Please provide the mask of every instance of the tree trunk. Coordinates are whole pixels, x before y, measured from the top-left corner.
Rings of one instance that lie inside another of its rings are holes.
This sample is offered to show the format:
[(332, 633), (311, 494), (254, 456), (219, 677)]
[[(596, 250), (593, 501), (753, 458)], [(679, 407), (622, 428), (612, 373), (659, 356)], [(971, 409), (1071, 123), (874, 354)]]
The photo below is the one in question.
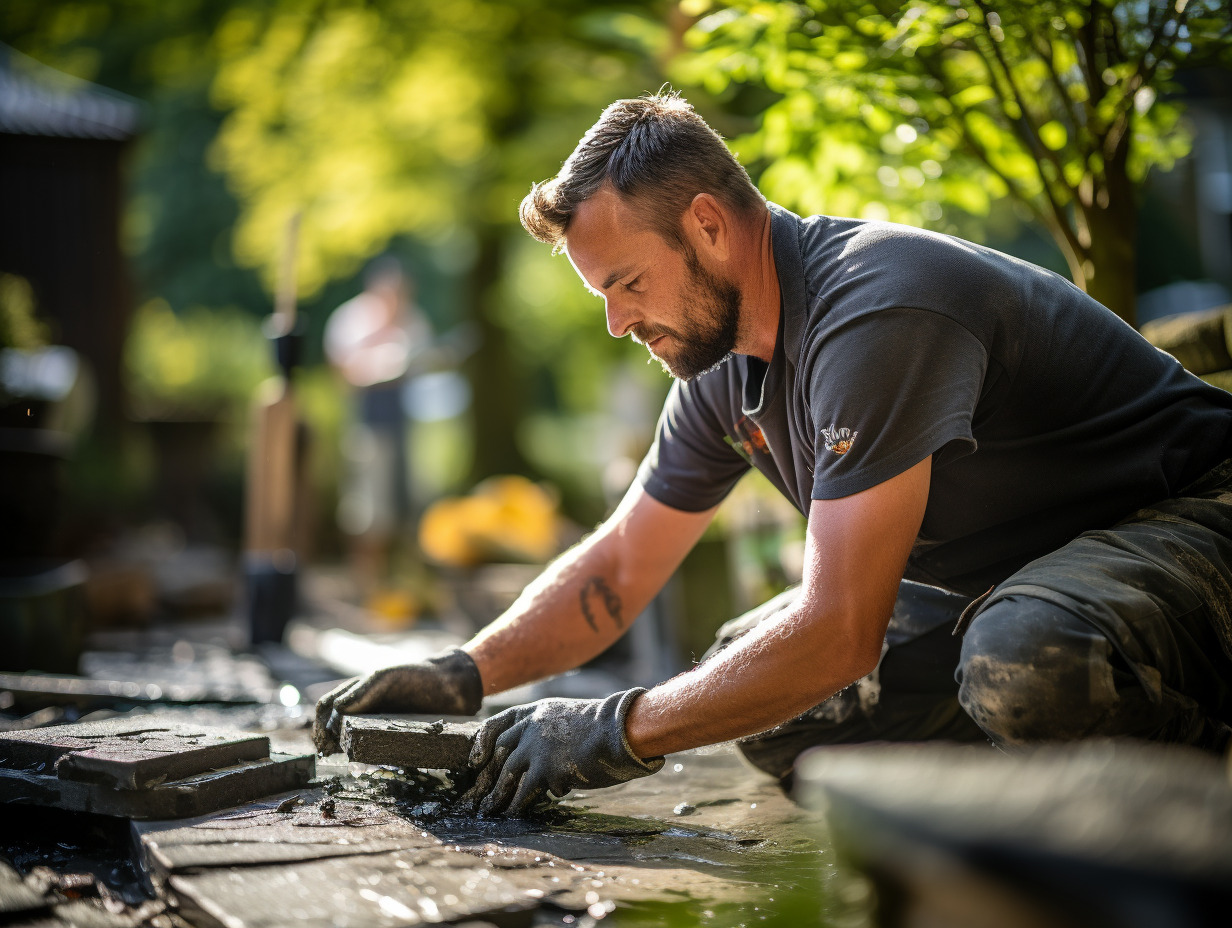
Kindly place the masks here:
[(467, 366), (473, 393), (472, 419), (474, 452), (471, 469), (472, 482), (500, 473), (526, 473), (528, 466), (516, 443), (516, 433), (525, 413), (524, 377), (519, 376), (504, 327), (495, 318), (499, 298), (498, 287), (502, 272), (504, 256), (504, 231), (497, 226), (486, 225), (477, 230), (480, 237), (477, 260), (471, 274), (472, 304), (481, 342)]
[(1087, 253), (1085, 290), (1092, 297), (1110, 309), (1132, 326), (1136, 326), (1136, 290), (1135, 271), (1136, 249), (1136, 209), (1125, 210), (1095, 210), (1089, 215), (1092, 243)]
[(1117, 152), (1106, 161), (1103, 195), (1107, 199), (1084, 209), (1091, 239), (1084, 261), (1084, 288), (1088, 294), (1113, 311), (1132, 326), (1136, 326), (1136, 283), (1135, 274), (1138, 212), (1133, 183), (1129, 179), (1126, 167), (1128, 145), (1122, 144)]

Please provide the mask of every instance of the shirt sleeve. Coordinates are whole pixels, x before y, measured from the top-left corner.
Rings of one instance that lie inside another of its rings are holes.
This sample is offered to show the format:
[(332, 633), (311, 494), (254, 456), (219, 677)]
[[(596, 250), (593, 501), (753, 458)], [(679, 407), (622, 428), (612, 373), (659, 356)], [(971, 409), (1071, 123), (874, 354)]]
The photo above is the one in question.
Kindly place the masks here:
[(816, 353), (805, 380), (810, 398), (810, 412), (815, 430), (813, 499), (833, 499), (852, 495), (894, 477), (954, 441), (953, 454), (966, 454), (976, 449), (971, 425), (989, 359), (983, 344), (969, 330), (943, 314), (921, 309), (886, 309), (861, 316), (829, 334)]
[(663, 504), (684, 511), (699, 512), (711, 508), (723, 500), (750, 465), (728, 440), (710, 397), (706, 395), (706, 386), (717, 385), (722, 376), (718, 371), (688, 383), (676, 382), (672, 386), (659, 419), (655, 441), (638, 468), (638, 480), (647, 493)]

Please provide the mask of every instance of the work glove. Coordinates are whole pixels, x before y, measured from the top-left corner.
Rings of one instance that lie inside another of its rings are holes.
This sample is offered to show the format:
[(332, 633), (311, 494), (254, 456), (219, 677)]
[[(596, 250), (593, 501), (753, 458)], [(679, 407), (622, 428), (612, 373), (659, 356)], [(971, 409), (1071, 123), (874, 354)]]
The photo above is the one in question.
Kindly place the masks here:
[(474, 715), (482, 704), (483, 688), (478, 669), (470, 656), (460, 649), (453, 649), (420, 662), (384, 668), (344, 682), (322, 697), (317, 703), (313, 731), (313, 741), (319, 753), (325, 755), (338, 752), (343, 715), (350, 714), (389, 712), (459, 715)]
[(657, 772), (665, 763), (662, 757), (639, 759), (630, 748), (625, 732), (625, 720), (633, 701), (646, 690), (635, 688), (600, 699), (549, 698), (505, 710), (484, 723), (477, 736), (468, 761), (477, 775), (474, 785), (460, 798), (485, 815), (519, 815), (548, 796), (559, 799), (575, 787), (603, 788)]

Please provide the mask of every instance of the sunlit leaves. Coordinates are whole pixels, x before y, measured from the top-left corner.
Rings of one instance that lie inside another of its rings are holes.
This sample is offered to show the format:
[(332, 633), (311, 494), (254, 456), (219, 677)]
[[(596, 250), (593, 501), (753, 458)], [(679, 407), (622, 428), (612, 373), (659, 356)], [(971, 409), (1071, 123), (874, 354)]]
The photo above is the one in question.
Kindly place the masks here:
[[(627, 73), (624, 48), (637, 56), (662, 53), (668, 38), (662, 25), (630, 9), (611, 11), (588, 4), (545, 0), (514, 5), (492, 0), (377, 2), (342, 0), (333, 3), (277, 2), (237, 8), (215, 34), (221, 65), (214, 83), (214, 101), (228, 113), (213, 150), (214, 165), (225, 173), (244, 207), (233, 238), (237, 257), (272, 280), (282, 225), (293, 208), (302, 208), (300, 290), (308, 296), (328, 280), (348, 274), (397, 234), (442, 242), (473, 222), (514, 225), (518, 202), (530, 183), (553, 171), (587, 123), (574, 124), (563, 133), (547, 126), (586, 100), (591, 120)], [(533, 120), (517, 115), (533, 104), (543, 107)], [(517, 132), (506, 131), (507, 119), (515, 119)]]
[(226, 172), (245, 206), (235, 233), (235, 251), (243, 263), (264, 268), (269, 277), (275, 264), (280, 229), (292, 209), (303, 208), (300, 289), (309, 295), (329, 279), (354, 271), (355, 266), (397, 234), (444, 235), (457, 221), (461, 203), (459, 167), (470, 165), (486, 153), (489, 140), (481, 104), (489, 92), (483, 67), (470, 65), (475, 34), (453, 33), (424, 9), (420, 29), (396, 29), (374, 9), (358, 5), (339, 5), (314, 13), (300, 5), (287, 5), (254, 24), (248, 10), (219, 30), (221, 65), (213, 87), (216, 103), (230, 111), (213, 149), (215, 165)]
[[(802, 210), (822, 208), (858, 215), (869, 211), (952, 230), (954, 217), (936, 207), (945, 203), (980, 216), (988, 210), (989, 196), (1014, 195), (1061, 234), (1073, 209), (1087, 208), (1076, 196), (1080, 185), (1102, 190), (1112, 165), (1139, 183), (1152, 166), (1167, 167), (1188, 148), (1189, 137), (1176, 104), (1159, 102), (1181, 62), (1228, 61), (1228, 0), (1193, 0), (1186, 7), (1127, 0), (1023, 0), (993, 4), (971, 0), (892, 2), (857, 0), (770, 4), (736, 0), (702, 18), (685, 38), (693, 53), (679, 64), (678, 79), (700, 83), (710, 92), (731, 95), (742, 85), (759, 85), (778, 95), (761, 113), (759, 128), (735, 145), (750, 157), (764, 192)], [(884, 183), (887, 178), (915, 177), (925, 160), (945, 166), (945, 178), (926, 178), (924, 183)], [(914, 134), (894, 132), (894, 126), (908, 126)]]

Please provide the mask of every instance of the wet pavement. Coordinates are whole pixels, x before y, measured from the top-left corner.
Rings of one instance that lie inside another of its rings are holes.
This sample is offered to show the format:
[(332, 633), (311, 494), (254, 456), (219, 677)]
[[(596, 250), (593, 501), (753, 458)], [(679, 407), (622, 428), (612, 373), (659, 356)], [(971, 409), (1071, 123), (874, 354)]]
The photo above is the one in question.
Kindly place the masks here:
[[(32, 890), (46, 901), (41, 907), (5, 910), (16, 925), (83, 923), (82, 913), (91, 910), (106, 924), (194, 925), (251, 928), (279, 925), (405, 925), (466, 922), (503, 925), (709, 925), (811, 924), (867, 925), (867, 892), (858, 876), (840, 873), (816, 815), (793, 805), (770, 779), (750, 768), (729, 748), (671, 756), (660, 774), (605, 790), (576, 793), (530, 819), (484, 819), (450, 806), (457, 791), (446, 775), (349, 764), (343, 756), (322, 760), (311, 786), (191, 819), (139, 823), (23, 807), (15, 830), (7, 828), (0, 859), (7, 859), (20, 878), (15, 899)], [(308, 750), (308, 731), (301, 727), (272, 733), (280, 750)]]
[[(822, 922), (826, 875), (834, 860), (821, 838), (820, 822), (785, 798), (774, 783), (747, 767), (730, 750), (674, 756), (657, 776), (605, 790), (577, 794), (529, 819), (484, 819), (449, 808), (456, 791), (433, 775), (351, 765), (342, 776), (331, 776), (325, 764), (317, 787), (190, 822), (136, 825), (151, 873), (204, 923), (253, 926), (281, 924), (290, 904), (298, 924), (412, 924), (473, 918), (507, 924), (631, 923), (720, 924), (777, 924), (795, 908), (812, 906), (812, 923)], [(262, 903), (274, 890), (284, 904), (273, 910)]]
[[(350, 764), (343, 755), (321, 760), (309, 786), (185, 820), (140, 822), (24, 805), (0, 806), (0, 923), (42, 927), (65, 925), (254, 928), (292, 923), (330, 925), (414, 925), (420, 923), (577, 926), (794, 925), (871, 925), (868, 882), (838, 862), (818, 816), (791, 803), (772, 780), (752, 769), (729, 746), (670, 757), (660, 774), (609, 789), (576, 793), (531, 819), (483, 819), (450, 807), (453, 787), (432, 774)], [(152, 725), (189, 725), (265, 734), (272, 754), (308, 754), (313, 698), (332, 684), (310, 653), (245, 655), (226, 636), (235, 630), (220, 622), (218, 628), (164, 629), (133, 636), (117, 634), (84, 663), (98, 680), (134, 680), (142, 689), (96, 694), (83, 684), (49, 706), (37, 695), (0, 705), (0, 729), (113, 719)], [(417, 629), (363, 659), (382, 662), (426, 633)], [(582, 696), (606, 681), (582, 674), (559, 678), (553, 686), (578, 688)]]

